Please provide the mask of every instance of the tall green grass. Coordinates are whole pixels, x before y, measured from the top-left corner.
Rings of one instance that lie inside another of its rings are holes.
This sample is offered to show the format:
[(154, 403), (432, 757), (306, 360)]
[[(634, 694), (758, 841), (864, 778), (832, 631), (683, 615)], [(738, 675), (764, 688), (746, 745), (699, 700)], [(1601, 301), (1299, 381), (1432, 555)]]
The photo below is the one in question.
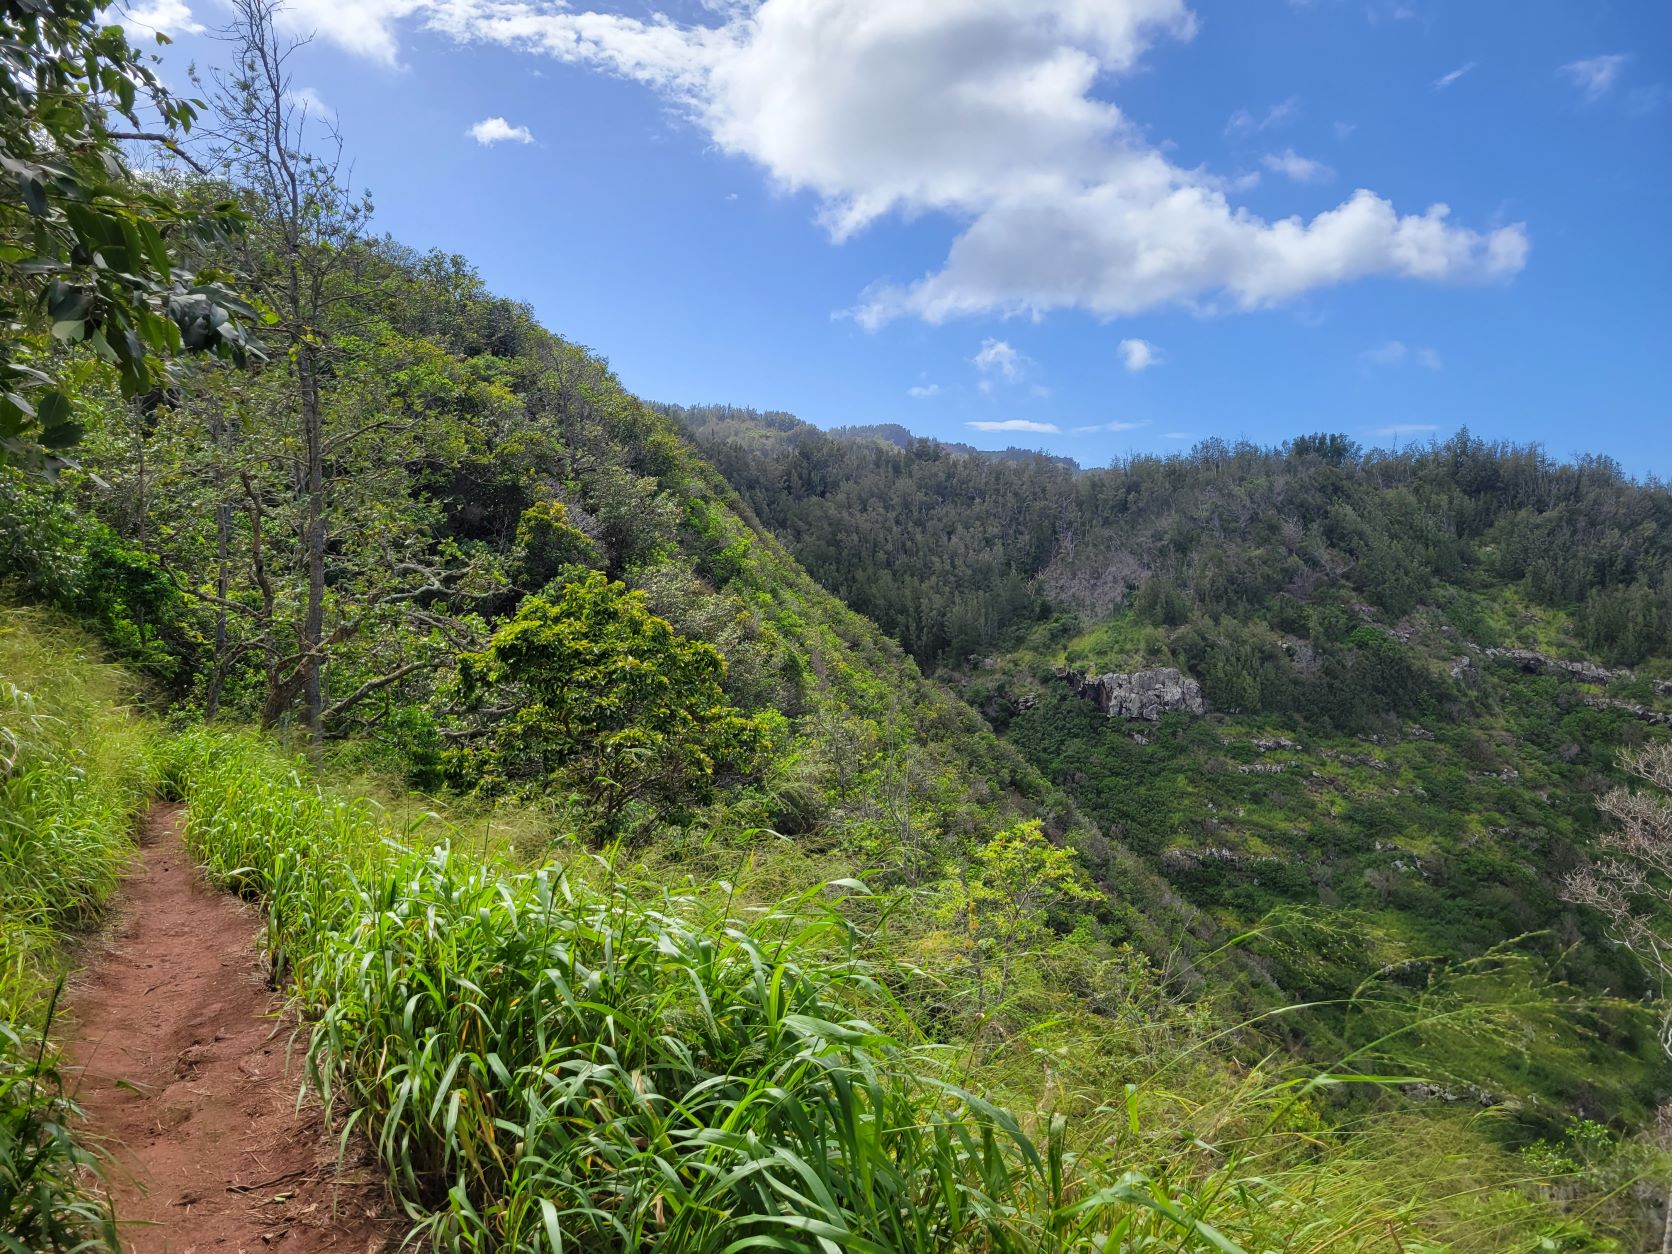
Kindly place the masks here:
[[(334, 796), (256, 738), (192, 730), (171, 742), (169, 776), (188, 804), (188, 843), (213, 877), (265, 905), (272, 966), (304, 1014), (310, 1075), (348, 1125), (365, 1133), (411, 1221), (413, 1241), (444, 1251), (662, 1250), (667, 1251), (1382, 1251), (1610, 1248), (1548, 1200), (1548, 1174), (1504, 1153), (1491, 1136), (1491, 1118), (1338, 1100), (1364, 1076), (1318, 1076), (1287, 1057), (1233, 1063), (1235, 1028), (1158, 993), (1138, 966), (1118, 997), (1078, 953), (1020, 956), (1030, 971), (998, 1037), (973, 1048), (969, 1017), (951, 1006), (961, 979), (934, 923), (914, 920), (878, 938), (891, 904), (834, 874), (785, 897), (781, 869), (765, 868), (759, 885), (690, 883), (664, 864), (652, 874), (581, 854), (528, 871), (480, 850), (432, 815), (395, 824), (377, 804)], [(1343, 1057), (1349, 1074), (1388, 1061), (1378, 1048)], [(926, 1011), (958, 1045), (934, 1044), (916, 1023)], [(1098, 1010), (1066, 990), (1104, 985)], [(819, 865), (795, 853), (798, 874)]]
[(1031, 1137), (1013, 1116), (955, 1084), (947, 1055), (920, 1040), (856, 945), (842, 899), (866, 891), (854, 880), (827, 884), (770, 908), (730, 912), (699, 895), (629, 886), (604, 867), (517, 872), (440, 847), (422, 852), (388, 831), (373, 808), (329, 797), (249, 741), (196, 731), (177, 739), (171, 770), (188, 807), (188, 842), (214, 876), (267, 904), (270, 953), (313, 1021), (309, 1062), (327, 1096), (341, 1099), (372, 1141), (419, 1235), (441, 1250), (559, 1251), (564, 1249), (948, 1251), (952, 1250), (1237, 1249), (1176, 1192), (1135, 1173), (1097, 1171), (1071, 1153), (1062, 1120)]
[(126, 712), (127, 682), (119, 671), (100, 663), (87, 637), (43, 615), (7, 608), (0, 630), (0, 1250), (53, 1251), (116, 1247), (109, 1209), (81, 1188), (98, 1163), (72, 1130), (79, 1113), (65, 1089), (50, 1038), (59, 989), (69, 961), (65, 941), (97, 923), (133, 850), (131, 828), (151, 788), (147, 724)]

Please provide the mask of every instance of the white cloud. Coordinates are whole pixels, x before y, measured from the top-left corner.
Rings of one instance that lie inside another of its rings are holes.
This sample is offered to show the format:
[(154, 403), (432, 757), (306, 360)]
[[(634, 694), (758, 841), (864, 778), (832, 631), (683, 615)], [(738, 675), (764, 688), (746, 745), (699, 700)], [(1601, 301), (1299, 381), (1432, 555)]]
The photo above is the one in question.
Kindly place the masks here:
[(528, 127), (511, 125), (505, 118), (496, 116), (487, 118), (474, 124), (467, 133), (480, 145), (487, 146), (509, 141), (524, 144), (532, 143), (534, 138)]
[(1025, 368), (1026, 358), (1006, 341), (994, 338), (986, 338), (971, 361), (983, 377), (981, 387), (988, 390), (996, 377), (1008, 382), (1013, 382), (1019, 378)]
[(114, 20), (123, 26), (130, 36), (148, 36), (156, 33), (173, 34), (195, 34), (204, 32), (204, 26), (196, 20), (186, 0), (145, 0), (139, 4), (114, 7), (101, 15), (103, 20)]
[(1439, 77), (1433, 84), (1434, 91), (1444, 91), (1473, 70), (1478, 65), (1477, 61), (1471, 60), (1463, 65)]
[(967, 421), (966, 426), (986, 432), (1025, 432), (1051, 434), (1061, 433), (1059, 427), (1055, 424), (1022, 419), (1010, 419), (999, 421)]
[(939, 396), (943, 390), (940, 384), (926, 384), (909, 387), (907, 391), (908, 396), (921, 399)]
[(1306, 183), (1326, 181), (1334, 177), (1334, 172), (1327, 164), (1302, 156), (1290, 148), (1281, 153), (1266, 154), (1262, 159), (1262, 164), (1271, 171), (1285, 175), (1295, 181)]
[(335, 111), (330, 107), (317, 90), (310, 86), (290, 90), (287, 94), (289, 101), (295, 106), (304, 111), (310, 118), (319, 119), (332, 115)]
[[(1522, 269), (1529, 242), (1520, 224), (1482, 231), (1451, 223), (1445, 205), (1405, 214), (1368, 189), (1303, 216), (1268, 221), (1229, 199), (1237, 192), (1215, 173), (1178, 164), (1108, 97), (1158, 40), (1190, 40), (1197, 24), (1184, 0), (935, 0), (729, 0), (704, 7), (707, 24), (568, 8), (527, 0), (292, 0), (296, 20), (370, 57), (395, 60), (399, 23), (406, 18), (462, 42), (493, 42), (632, 79), (660, 93), (722, 152), (754, 161), (778, 189), (811, 192), (829, 235), (840, 241), (886, 216), (938, 215), (959, 230), (941, 267), (910, 282), (873, 284), (851, 313), (868, 328), (908, 315), (935, 322), (966, 315), (1033, 315), (1070, 307), (1108, 318), (1174, 304), (1200, 310), (1264, 308), (1316, 289), (1376, 274), (1432, 281), (1501, 279)], [(1294, 112), (1287, 102), (1249, 124), (1270, 127)]]
[(1168, 440), (1177, 441), (1188, 441), (1196, 438), (1193, 433), (1178, 431), (1164, 433), (1163, 438)]
[(1129, 338), (1121, 341), (1118, 347), (1126, 369), (1130, 372), (1137, 373), (1160, 363), (1163, 358), (1161, 351), (1153, 344), (1143, 339)]
[(1375, 433), (1380, 436), (1387, 436), (1396, 437), (1430, 433), (1439, 430), (1438, 425), (1426, 423), (1397, 423), (1379, 428)]
[(1333, 129), (1338, 142), (1346, 142), (1357, 129), (1357, 123), (1338, 121), (1333, 124)]
[(1150, 425), (1149, 420), (1143, 421), (1115, 421), (1107, 423), (1076, 427), (1072, 430), (1076, 433), (1119, 433), (1137, 430)]
[(1265, 130), (1284, 124), (1296, 117), (1299, 111), (1298, 99), (1292, 97), (1284, 101), (1273, 105), (1262, 114), (1257, 116), (1245, 108), (1238, 109), (1230, 118), (1226, 127), (1227, 134), (1242, 135)]
[(1588, 101), (1595, 101), (1608, 92), (1614, 85), (1628, 57), (1626, 54), (1608, 54), (1579, 60), (1561, 67), (1561, 71), (1582, 89)]
[(1390, 340), (1383, 344), (1365, 351), (1359, 357), (1368, 364), (1383, 366), (1399, 365), (1409, 360), (1427, 369), (1438, 370), (1442, 368), (1443, 361), (1438, 351), (1430, 347), (1419, 347), (1413, 348), (1398, 340)]

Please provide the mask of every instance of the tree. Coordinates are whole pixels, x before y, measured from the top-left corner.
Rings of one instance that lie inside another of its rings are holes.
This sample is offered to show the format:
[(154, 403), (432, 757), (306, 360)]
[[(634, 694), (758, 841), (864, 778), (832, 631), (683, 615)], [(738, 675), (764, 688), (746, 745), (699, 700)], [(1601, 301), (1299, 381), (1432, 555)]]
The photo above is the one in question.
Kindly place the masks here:
[(293, 90), (288, 65), (300, 43), (281, 39), (274, 24), (280, 5), (273, 0), (234, 0), (234, 21), (221, 35), (233, 50), (233, 68), (213, 73), (219, 159), (229, 175), (254, 195), (262, 246), (249, 260), (276, 315), (275, 336), (285, 346), (297, 418), (296, 480), (303, 509), (301, 536), (306, 592), (294, 674), (302, 693), (309, 732), (316, 745), (323, 736), (326, 709), (324, 696), (327, 509), (325, 401), (321, 393), (331, 354), (330, 310), (348, 295), (338, 280), (355, 266), (363, 229), (370, 216), (369, 199), (353, 195), (343, 173), (340, 136), (327, 126), (328, 156), (310, 150), (310, 105)]
[(1616, 788), (1605, 795), (1598, 804), (1603, 813), (1614, 819), (1616, 826), (1601, 835), (1601, 846), (1610, 856), (1598, 864), (1577, 870), (1566, 878), (1564, 895), (1568, 901), (1593, 908), (1602, 916), (1610, 939), (1635, 957), (1659, 992), (1661, 1009), (1660, 1044), (1672, 1058), (1672, 744), (1663, 742), (1625, 752), (1621, 759), (1624, 769), (1653, 786), (1649, 789)]
[(617, 831), (629, 803), (645, 800), (672, 811), (711, 798), (716, 784), (757, 771), (766, 745), (766, 723), (731, 706), (722, 688), (725, 669), (720, 653), (707, 643), (683, 637), (647, 609), (644, 596), (591, 570), (552, 600), (541, 594), (525, 598), (516, 616), (494, 633), (487, 650), (460, 659), (461, 687), (478, 716), (478, 726), (454, 733), (467, 747), (454, 755), (455, 774), (491, 791), (517, 785), (540, 789), (554, 778), (581, 793), (607, 833)]
[[(118, 25), (100, 26), (97, 0), (9, 0), (0, 6), (0, 205), (0, 294), (9, 320), (0, 334), (0, 460), (51, 473), (83, 433), (76, 410), (83, 373), (59, 350), (83, 344), (93, 359), (114, 368), (124, 397), (138, 397), (169, 382), (164, 359), (185, 350), (212, 351), (240, 361), (256, 346), (247, 331), (253, 314), (215, 268), (193, 272), (189, 264), (196, 246), (224, 238), (241, 220), (235, 207), (224, 199), (199, 211), (171, 194), (164, 181), (134, 179), (121, 146), (124, 141), (155, 141), (180, 154), (179, 138), (195, 120), (192, 105), (170, 94)], [(140, 110), (155, 112), (161, 130), (141, 131)]]
[(1043, 833), (1040, 820), (1027, 820), (997, 834), (975, 855), (981, 878), (967, 889), (972, 934), (979, 947), (996, 951), (1000, 965), (999, 1000), (1005, 999), (1015, 959), (1047, 938), (1049, 912), (1072, 904), (1098, 902), (1101, 897), (1086, 884), (1074, 850), (1055, 846)]

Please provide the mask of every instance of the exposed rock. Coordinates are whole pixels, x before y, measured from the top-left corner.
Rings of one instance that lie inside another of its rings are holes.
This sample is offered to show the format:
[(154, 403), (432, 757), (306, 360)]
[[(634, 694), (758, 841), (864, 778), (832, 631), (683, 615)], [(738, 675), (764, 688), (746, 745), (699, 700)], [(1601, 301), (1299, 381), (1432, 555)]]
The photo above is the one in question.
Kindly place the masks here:
[(1465, 654), (1453, 659), (1448, 668), (1450, 677), (1454, 680), (1459, 680), (1467, 673), (1473, 670), (1473, 659)]
[(1649, 724), (1672, 727), (1672, 713), (1657, 711), (1641, 704), (1619, 699), (1592, 695), (1585, 695), (1582, 699), (1585, 704), (1594, 708), (1620, 710)]
[(1207, 707), (1198, 682), (1175, 668), (1156, 668), (1129, 673), (1110, 673), (1094, 676), (1068, 671), (1061, 675), (1078, 696), (1091, 700), (1111, 718), (1157, 722), (1166, 712), (1185, 711), (1195, 715), (1205, 715)]
[(1165, 869), (1175, 872), (1192, 870), (1205, 863), (1217, 863), (1239, 867), (1247, 867), (1275, 863), (1277, 859), (1269, 855), (1248, 855), (1225, 847), (1210, 846), (1199, 848), (1173, 847), (1163, 852), (1160, 861)]
[(1586, 682), (1605, 683), (1615, 678), (1630, 677), (1631, 671), (1612, 669), (1590, 661), (1569, 661), (1550, 657), (1533, 650), (1493, 648), (1482, 649), (1485, 656), (1514, 662), (1525, 674), (1564, 674)]
[(1252, 764), (1239, 764), (1236, 769), (1242, 774), (1280, 774), (1287, 770), (1289, 763), (1254, 763)]
[(1279, 736), (1257, 737), (1251, 742), (1255, 748), (1263, 752), (1269, 752), (1277, 750), (1297, 750), (1301, 747), (1298, 742)]

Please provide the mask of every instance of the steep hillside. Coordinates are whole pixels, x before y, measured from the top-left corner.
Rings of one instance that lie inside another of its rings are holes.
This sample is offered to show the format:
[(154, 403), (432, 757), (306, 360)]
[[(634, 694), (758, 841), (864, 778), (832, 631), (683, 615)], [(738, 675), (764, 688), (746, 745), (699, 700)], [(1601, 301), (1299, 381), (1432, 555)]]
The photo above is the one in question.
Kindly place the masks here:
[[(1619, 749), (1667, 736), (1672, 720), (1672, 498), (1659, 484), (1635, 484), (1606, 462), (1559, 465), (1535, 450), (1488, 446), (1467, 437), (1398, 454), (1365, 453), (1340, 436), (1304, 437), (1277, 451), (1208, 443), (1188, 455), (1077, 473), (1052, 464), (975, 462), (921, 443), (907, 452), (855, 445), (802, 426), (771, 441), (696, 434), (754, 511), (823, 582), (870, 615), (950, 683), (1098, 825), (1228, 931), (1254, 925), (1276, 908), (1308, 907), (1313, 930), (1269, 946), (1261, 963), (1283, 990), (1306, 999), (1340, 995), (1368, 968), (1425, 954), (1468, 956), (1523, 936), (1585, 989), (1637, 995), (1639, 974), (1590, 915), (1560, 901), (1559, 886), (1595, 841), (1597, 797), (1616, 781)], [(1598, 1113), (1642, 1110), (1666, 1082), (1650, 1049), (1604, 1047), (1589, 1077), (1547, 1076), (1547, 1089)], [(1105, 715), (1086, 680), (1164, 668), (1200, 685), (1205, 716), (1178, 702), (1156, 722)]]

